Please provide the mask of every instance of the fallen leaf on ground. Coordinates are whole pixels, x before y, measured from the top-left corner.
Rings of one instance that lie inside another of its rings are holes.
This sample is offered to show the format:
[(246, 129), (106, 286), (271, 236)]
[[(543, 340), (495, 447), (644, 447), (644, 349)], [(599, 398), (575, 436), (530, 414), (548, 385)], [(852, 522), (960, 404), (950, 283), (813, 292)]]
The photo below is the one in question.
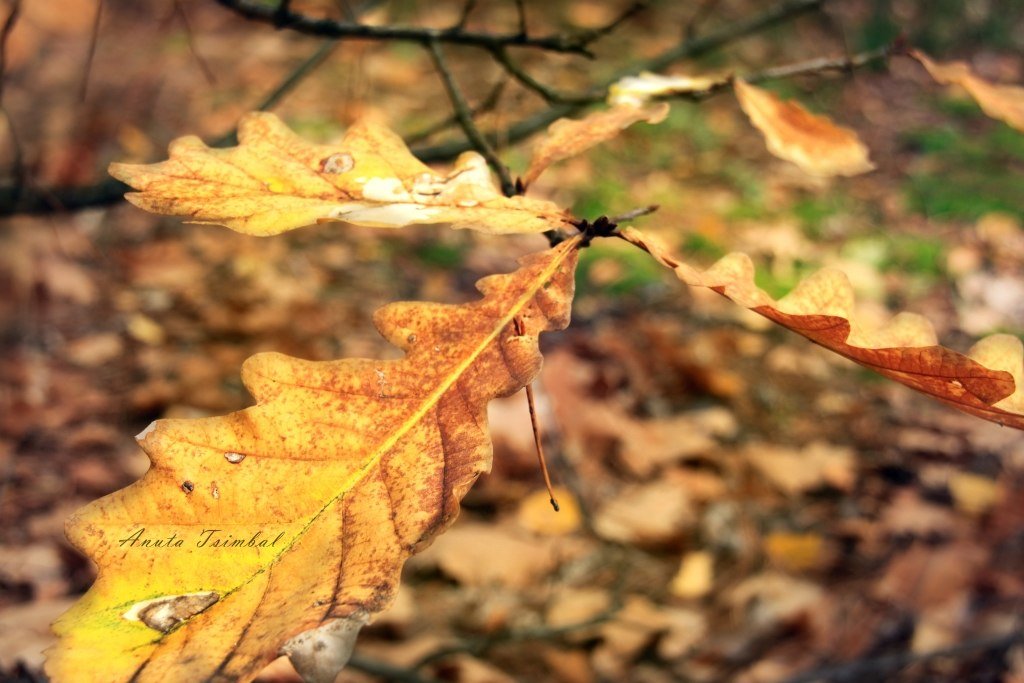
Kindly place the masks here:
[(845, 357), (904, 385), (939, 399), (962, 411), (1002, 425), (1024, 430), (1024, 345), (1016, 336), (997, 334), (982, 339), (965, 355), (938, 345), (934, 328), (922, 316), (901, 312), (879, 329), (863, 329), (853, 317), (853, 289), (847, 277), (840, 271), (824, 269), (801, 281), (794, 290), (780, 300), (774, 299), (754, 284), (754, 267), (749, 257), (741, 253), (731, 253), (703, 272), (675, 259), (659, 241), (632, 228), (625, 228), (621, 234), (628, 241), (650, 253), (688, 285), (708, 288), (745, 307)]
[(874, 170), (866, 147), (852, 130), (838, 126), (825, 116), (810, 113), (796, 102), (781, 100), (773, 93), (737, 79), (734, 83), (735, 93), (743, 110), (757, 129), (764, 135), (768, 149), (773, 155), (793, 163), (809, 174), (820, 176), (852, 176)]
[(770, 571), (749, 577), (732, 589), (726, 597), (726, 602), (735, 609), (744, 613), (744, 618), (751, 624), (760, 628), (772, 627), (780, 623), (788, 623), (801, 617), (809, 612), (820, 608), (827, 598), (822, 587), (814, 583), (792, 577), (782, 573)]
[[(606, 614), (612, 606), (612, 597), (610, 592), (604, 589), (589, 587), (565, 587), (558, 591), (548, 606), (545, 621), (550, 628), (560, 628), (582, 624), (598, 618)], [(574, 629), (570, 635), (570, 640), (579, 641), (589, 639), (599, 632), (599, 625), (584, 629)]]
[(976, 75), (965, 62), (959, 61), (941, 63), (932, 61), (928, 56), (916, 49), (909, 54), (926, 68), (928, 72), (937, 82), (947, 85), (955, 84), (964, 88), (988, 116), (998, 119), (1019, 130), (1024, 131), (1024, 87), (1013, 85), (992, 83)]
[(798, 572), (820, 568), (827, 558), (828, 547), (824, 539), (821, 535), (813, 533), (772, 532), (764, 538), (764, 547), (767, 558), (773, 565), (784, 571), (791, 572)]
[(680, 567), (670, 584), (669, 589), (673, 596), (686, 599), (696, 599), (707, 595), (713, 587), (714, 577), (714, 557), (709, 551), (695, 551), (686, 554), (682, 559)]
[(506, 528), (480, 524), (462, 524), (440, 537), (417, 563), (436, 564), (444, 574), (462, 585), (478, 587), (500, 586), (524, 589), (537, 583), (558, 564), (559, 555), (551, 544), (541, 543), (525, 534), (516, 534)]
[(743, 456), (762, 476), (787, 495), (798, 495), (825, 485), (842, 490), (850, 490), (855, 482), (856, 464), (855, 453), (851, 448), (819, 442), (814, 442), (801, 449), (765, 443), (752, 443), (744, 449)]
[(484, 158), (474, 152), (463, 153), (450, 173), (440, 176), (413, 156), (400, 137), (383, 125), (367, 120), (352, 125), (337, 145), (320, 145), (304, 142), (271, 113), (251, 113), (239, 123), (239, 146), (225, 149), (209, 148), (193, 135), (172, 142), (169, 160), (150, 165), (112, 164), (109, 172), (138, 191), (125, 195), (132, 204), (155, 213), (185, 217), (193, 222), (222, 225), (247, 234), (266, 236), (325, 221), (340, 221), (374, 227), (396, 228), (412, 224), (451, 223), (454, 228), (471, 228), (492, 233), (537, 233), (567, 225), (570, 216), (549, 201), (519, 197), (504, 197), (495, 185)]
[(594, 528), (598, 535), (608, 540), (640, 546), (653, 546), (666, 544), (679, 539), (697, 523), (696, 512), (685, 491), (672, 482), (656, 481), (648, 484), (627, 487), (596, 512), (594, 519)]
[(50, 629), (51, 623), (73, 603), (69, 598), (51, 601), (35, 601), (25, 604), (5, 606), (0, 612), (0, 669), (11, 671), (19, 660), (36, 671), (42, 666), (44, 658), (44, 650), (52, 645), (55, 640)]
[(578, 502), (572, 492), (562, 487), (554, 487), (553, 492), (560, 509), (556, 512), (551, 505), (550, 496), (546, 489), (535, 491), (521, 501), (517, 513), (517, 520), (520, 526), (538, 535), (551, 536), (563, 536), (572, 533), (580, 528), (582, 521), (581, 513)]
[(1002, 491), (996, 480), (972, 473), (956, 472), (950, 476), (948, 486), (956, 509), (971, 515), (980, 515), (986, 513), (999, 502), (1002, 497)]
[(348, 359), (329, 362), (304, 361), (273, 353), (254, 355), (243, 366), (243, 379), (258, 405), (223, 417), (156, 421), (137, 437), (153, 464), (141, 481), (90, 504), (68, 520), (68, 539), (98, 565), (99, 575), (89, 592), (54, 625), (61, 642), (48, 654), (47, 673), (54, 678), (88, 681), (250, 679), (281, 650), (289, 654), (297, 669), (312, 680), (331, 680), (346, 662), (359, 628), (393, 601), (403, 563), (455, 520), (462, 496), (491, 463), (485, 408), (491, 398), (520, 390), (539, 370), (538, 333), (567, 325), (578, 239), (524, 259), (520, 270), (480, 280), (481, 299), (467, 304), (395, 303), (378, 310), (374, 320), (384, 337), (407, 353), (401, 360)]
[(975, 580), (976, 574), (984, 567), (990, 551), (972, 541), (964, 540), (932, 548), (923, 542), (917, 542), (892, 559), (872, 590), (872, 596), (915, 612), (919, 612), (944, 603), (949, 597), (966, 590)]
[(633, 124), (642, 121), (653, 124), (661, 122), (668, 114), (669, 106), (666, 102), (651, 106), (639, 106), (628, 104), (618, 105), (606, 110), (592, 113), (582, 119), (559, 119), (550, 125), (546, 134), (535, 147), (529, 167), (521, 179), (524, 185), (529, 186), (552, 164), (571, 157), (614, 137)]

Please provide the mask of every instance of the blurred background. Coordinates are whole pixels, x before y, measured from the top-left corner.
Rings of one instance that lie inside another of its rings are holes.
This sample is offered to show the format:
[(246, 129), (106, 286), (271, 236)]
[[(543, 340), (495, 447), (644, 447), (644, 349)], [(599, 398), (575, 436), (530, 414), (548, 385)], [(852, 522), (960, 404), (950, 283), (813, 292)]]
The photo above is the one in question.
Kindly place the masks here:
[[(583, 252), (571, 329), (541, 338), (547, 361), (537, 385), (539, 412), (563, 512), (551, 512), (537, 467), (524, 395), (496, 401), (490, 407), (496, 464), (465, 499), (463, 516), (430, 550), (409, 563), (397, 606), (362, 634), (345, 681), (853, 681), (857, 680), (1024, 682), (1024, 437), (911, 394), (714, 295), (688, 290), (639, 250), (606, 239)], [(330, 223), (264, 239), (150, 215), (125, 204), (104, 171), (110, 161), (157, 162), (175, 137), (193, 133), (212, 143), (231, 133), (241, 114), (267, 104), (303, 137), (326, 143), (363, 114), (379, 116), (434, 159), (463, 138), (427, 52), (414, 43), (320, 39), (258, 23), (207, 0), (4, 0), (3, 71), (0, 176), (0, 671), (4, 679), (38, 681), (50, 622), (88, 587), (94, 569), (65, 542), (62, 524), (73, 509), (137, 479), (149, 464), (131, 437), (155, 418), (219, 415), (250, 404), (237, 374), (244, 358), (269, 349), (309, 359), (397, 355), (372, 329), (372, 311), (394, 300), (469, 301), (477, 278), (515, 268), (515, 257), (547, 247), (540, 236), (496, 237), (432, 226), (383, 231)], [(1024, 134), (986, 117), (963, 92), (935, 84), (915, 61), (896, 57), (853, 71), (771, 81), (767, 87), (858, 131), (879, 169), (852, 179), (818, 180), (773, 157), (728, 92), (700, 102), (677, 101), (664, 124), (635, 126), (614, 141), (550, 169), (531, 191), (590, 219), (657, 203), (636, 225), (669, 241), (683, 258), (704, 266), (733, 249), (752, 254), (761, 287), (778, 296), (821, 266), (840, 267), (853, 279), (866, 325), (907, 309), (932, 319), (944, 343), (962, 352), (985, 333), (1024, 330)], [(1018, 0), (938, 1), (828, 0), (665, 69), (665, 73), (755, 73), (768, 67), (877, 49), (900, 36), (938, 59), (964, 59), (993, 82), (1024, 83), (1024, 4)], [(591, 45), (595, 58), (519, 48), (511, 54), (533, 77), (559, 92), (578, 94), (685, 41), (716, 34), (798, 3), (751, 0), (649, 3)], [(475, 47), (445, 46), (446, 55), (482, 130), (502, 130), (550, 107)], [(294, 11), (379, 24), (450, 27), (464, 11), (462, 2), (296, 2)], [(530, 35), (570, 34), (610, 25), (630, 3), (553, 0), (523, 3)], [(485, 33), (517, 30), (517, 3), (491, 0), (472, 9), (466, 28)], [(515, 175), (529, 163), (530, 140), (497, 147)], [(295, 680), (281, 660), (265, 672), (264, 680)]]

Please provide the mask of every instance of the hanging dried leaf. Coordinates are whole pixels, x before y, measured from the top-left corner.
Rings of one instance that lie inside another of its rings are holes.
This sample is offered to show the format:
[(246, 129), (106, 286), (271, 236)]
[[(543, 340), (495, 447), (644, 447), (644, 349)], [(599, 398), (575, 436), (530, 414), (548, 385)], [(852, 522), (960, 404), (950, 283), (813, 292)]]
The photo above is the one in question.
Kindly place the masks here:
[(787, 296), (777, 301), (755, 285), (753, 264), (747, 254), (731, 253), (706, 270), (700, 271), (675, 259), (659, 241), (628, 227), (622, 234), (630, 242), (647, 251), (688, 285), (706, 287), (843, 356), (896, 381), (946, 402), (963, 411), (1003, 425), (1024, 429), (1024, 346), (1018, 338), (1003, 334), (990, 336), (978, 342), (966, 356), (938, 345), (934, 330), (927, 320), (916, 314), (900, 313), (881, 329), (863, 330), (853, 318), (853, 289), (844, 273), (834, 270), (821, 270), (803, 281)]
[(657, 97), (670, 97), (691, 93), (706, 92), (722, 86), (728, 83), (729, 78), (722, 76), (689, 76), (685, 75), (667, 76), (644, 71), (640, 75), (624, 77), (609, 87), (608, 103), (613, 106), (622, 105), (640, 106)]
[(339, 221), (374, 227), (396, 228), (412, 224), (441, 223), (493, 233), (543, 232), (567, 223), (569, 216), (551, 202), (523, 197), (504, 197), (498, 189), (482, 156), (472, 152), (463, 153), (450, 173), (440, 176), (413, 156), (399, 136), (384, 126), (367, 120), (352, 125), (338, 145), (316, 145), (299, 138), (271, 113), (249, 113), (239, 125), (239, 147), (211, 149), (194, 136), (180, 138), (170, 145), (170, 160), (150, 165), (111, 164), (110, 173), (139, 191), (125, 195), (133, 204), (151, 212), (185, 217), (194, 222), (222, 225), (247, 234), (265, 236), (320, 222)]
[(851, 129), (838, 126), (827, 117), (810, 113), (796, 102), (780, 100), (775, 94), (737, 79), (734, 83), (734, 90), (741, 107), (753, 124), (764, 135), (768, 149), (774, 155), (795, 164), (808, 174), (819, 176), (853, 176), (873, 170), (868, 150)]
[(975, 75), (967, 64), (961, 61), (942, 63), (935, 62), (920, 51), (914, 50), (909, 54), (924, 66), (929, 73), (937, 82), (947, 85), (959, 85), (966, 90), (988, 116), (998, 119), (1019, 130), (1024, 131), (1024, 87), (1014, 85), (994, 84)]
[(669, 106), (666, 102), (651, 106), (638, 106), (630, 104), (619, 105), (603, 111), (594, 112), (582, 119), (559, 119), (550, 125), (546, 135), (536, 146), (528, 169), (522, 179), (524, 186), (528, 186), (540, 176), (550, 165), (578, 154), (618, 135), (624, 129), (640, 121), (655, 124), (661, 122), (668, 114)]
[(253, 356), (243, 366), (243, 379), (258, 405), (220, 418), (157, 421), (137, 437), (153, 463), (143, 479), (80, 510), (68, 523), (68, 538), (99, 565), (99, 575), (91, 590), (54, 626), (61, 640), (48, 657), (47, 672), (53, 679), (83, 681), (249, 680), (282, 649), (309, 680), (332, 680), (349, 656), (358, 629), (393, 600), (404, 560), (430, 544), (458, 515), (459, 502), (479, 474), (490, 469), (491, 449), (485, 426), (488, 400), (517, 391), (533, 378), (541, 364), (536, 335), (568, 324), (578, 238), (550, 250), (524, 259), (518, 272), (481, 279), (482, 300), (458, 306), (423, 303), (394, 303), (378, 311), (374, 319), (383, 336), (407, 352), (401, 360), (349, 359), (331, 362), (304, 361), (270, 353)]

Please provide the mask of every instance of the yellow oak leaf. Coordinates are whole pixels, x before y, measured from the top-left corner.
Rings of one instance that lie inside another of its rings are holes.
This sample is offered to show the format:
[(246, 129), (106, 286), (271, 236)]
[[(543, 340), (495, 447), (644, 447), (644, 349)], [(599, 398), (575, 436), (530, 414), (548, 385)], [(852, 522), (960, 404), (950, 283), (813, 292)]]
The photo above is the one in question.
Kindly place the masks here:
[(132, 204), (155, 213), (186, 217), (192, 222), (223, 225), (242, 233), (265, 236), (320, 222), (339, 221), (374, 227), (396, 228), (412, 224), (441, 223), (493, 233), (520, 233), (541, 232), (566, 225), (571, 217), (551, 202), (523, 197), (504, 197), (496, 187), (483, 157), (471, 151), (463, 154), (448, 174), (438, 174), (414, 157), (400, 137), (382, 124), (367, 120), (352, 125), (337, 145), (313, 145), (295, 134), (272, 113), (250, 113), (239, 123), (239, 146), (220, 150), (208, 147), (195, 136), (187, 136), (171, 142), (169, 160), (149, 165), (113, 163), (109, 172), (138, 191), (125, 195)]
[(485, 406), (490, 399), (520, 390), (540, 369), (537, 334), (568, 325), (579, 237), (549, 250), (523, 259), (520, 270), (480, 280), (481, 299), (467, 304), (395, 303), (378, 310), (373, 320), (384, 337), (406, 352), (400, 360), (349, 359), (316, 363), (269, 352), (251, 357), (242, 368), (242, 379), (257, 401), (254, 407), (216, 418), (158, 420), (137, 437), (153, 464), (142, 479), (79, 510), (67, 523), (68, 539), (98, 565), (95, 585), (54, 625), (60, 641), (49, 653), (46, 671), (53, 679), (96, 682), (249, 680), (282, 651), (309, 680), (332, 680), (348, 658), (359, 628), (393, 601), (405, 559), (429, 545), (457, 516), (461, 498), (492, 461)]
[(808, 174), (819, 176), (853, 176), (873, 170), (867, 148), (852, 130), (837, 125), (825, 116), (810, 113), (796, 102), (782, 100), (772, 93), (738, 79), (734, 83), (734, 90), (741, 107), (755, 127), (764, 135), (768, 149), (774, 155), (795, 164)]
[(594, 112), (581, 119), (560, 118), (549, 126), (546, 135), (537, 143), (529, 166), (522, 179), (523, 186), (528, 186), (553, 164), (576, 155), (616, 136), (626, 128), (640, 121), (655, 124), (664, 120), (669, 110), (669, 104), (663, 103), (648, 106), (628, 103), (616, 105), (606, 110)]
[(688, 285), (709, 288), (737, 303), (847, 358), (898, 382), (939, 399), (962, 411), (1007, 426), (1024, 429), (1024, 344), (1013, 335), (997, 334), (982, 339), (965, 355), (938, 345), (934, 329), (926, 319), (916, 314), (901, 312), (879, 329), (863, 329), (853, 317), (853, 289), (846, 275), (838, 270), (824, 269), (808, 277), (782, 299), (776, 300), (755, 285), (753, 264), (747, 254), (730, 253), (708, 269), (701, 271), (674, 258), (660, 241), (630, 227), (621, 231), (624, 238), (652, 255)]
[(943, 63), (934, 62), (920, 51), (914, 50), (909, 54), (924, 66), (929, 73), (937, 82), (947, 85), (959, 85), (966, 90), (988, 116), (1001, 120), (1018, 130), (1024, 131), (1024, 87), (992, 83), (975, 75), (967, 64), (959, 61)]

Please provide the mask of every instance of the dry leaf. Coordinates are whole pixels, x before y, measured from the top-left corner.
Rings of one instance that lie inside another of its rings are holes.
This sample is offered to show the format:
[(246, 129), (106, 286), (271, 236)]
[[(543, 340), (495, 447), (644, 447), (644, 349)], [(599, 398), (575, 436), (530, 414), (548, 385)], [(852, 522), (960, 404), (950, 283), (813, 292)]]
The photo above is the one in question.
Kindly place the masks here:
[[(55, 679), (83, 681), (249, 680), (282, 649), (309, 680), (332, 680), (347, 657), (360, 626), (391, 603), (404, 562), (455, 520), (461, 499), (480, 473), (489, 470), (491, 452), (486, 430), (486, 401), (521, 389), (540, 368), (537, 334), (567, 325), (578, 239), (525, 259), (518, 272), (481, 279), (482, 299), (461, 306), (398, 302), (378, 310), (374, 320), (384, 337), (407, 352), (401, 360), (348, 359), (330, 362), (305, 361), (271, 353), (254, 356), (243, 366), (243, 379), (258, 405), (223, 417), (157, 421), (137, 437), (153, 463), (141, 481), (88, 505), (68, 521), (68, 538), (100, 567), (91, 591), (54, 625), (61, 641), (50, 653), (46, 672)], [(162, 605), (149, 623), (141, 617), (156, 600)]]
[(748, 622), (758, 628), (771, 627), (781, 622), (786, 623), (791, 622), (815, 610), (821, 609), (827, 598), (821, 586), (774, 571), (768, 571), (745, 579), (730, 591), (725, 601), (735, 609), (745, 612), (744, 617)]
[(843, 356), (898, 382), (939, 399), (965, 412), (1004, 425), (1024, 430), (1024, 346), (1018, 338), (1002, 333), (979, 340), (966, 356), (938, 345), (934, 330), (926, 318), (910, 313), (900, 313), (879, 329), (865, 331), (853, 318), (853, 290), (845, 274), (835, 270), (821, 270), (801, 282), (791, 293), (777, 301), (754, 284), (753, 265), (749, 257), (740, 253), (729, 254), (707, 270), (700, 271), (673, 258), (659, 241), (627, 227), (622, 232), (624, 238), (648, 252), (689, 285), (709, 288), (739, 304)]
[(829, 550), (824, 539), (821, 535), (813, 533), (800, 533), (774, 532), (767, 535), (763, 540), (765, 553), (770, 562), (777, 568), (790, 572), (797, 572), (815, 569), (821, 567)]
[(672, 595), (686, 599), (698, 599), (709, 593), (713, 586), (714, 580), (714, 557), (709, 551), (695, 551), (686, 554), (682, 559), (679, 570), (672, 580), (669, 589)]
[(457, 228), (472, 228), (491, 233), (518, 233), (541, 232), (566, 225), (570, 217), (551, 202), (521, 197), (504, 197), (496, 187), (483, 157), (473, 152), (464, 153), (448, 175), (437, 174), (413, 156), (400, 137), (383, 125), (366, 120), (352, 125), (337, 145), (316, 145), (299, 138), (271, 113), (250, 113), (239, 123), (239, 146), (226, 149), (209, 148), (193, 135), (178, 139), (170, 145), (170, 160), (151, 165), (111, 164), (110, 173), (139, 191), (125, 195), (134, 205), (155, 213), (187, 217), (191, 222), (223, 225), (242, 233), (265, 236), (320, 222), (337, 220), (360, 225), (391, 228), (428, 223), (450, 223)]
[(819, 176), (851, 176), (865, 173), (874, 169), (867, 149), (852, 130), (838, 126), (825, 116), (810, 113), (796, 102), (780, 100), (775, 94), (737, 79), (734, 83), (734, 90), (741, 107), (753, 124), (764, 135), (768, 149), (773, 155), (793, 163), (809, 174)]
[(541, 543), (525, 534), (517, 534), (506, 528), (496, 528), (490, 525), (465, 523), (459, 525), (437, 540), (417, 562), (428, 565), (436, 565), (447, 576), (464, 586), (487, 587), (499, 586), (523, 589), (535, 584), (558, 564), (559, 557), (551, 543)]
[(599, 510), (594, 516), (594, 528), (599, 536), (612, 541), (641, 546), (665, 544), (677, 540), (697, 522), (694, 507), (685, 491), (672, 482), (656, 481), (649, 484), (628, 487)]
[(851, 448), (815, 441), (800, 449), (795, 449), (777, 445), (761, 443), (752, 443), (743, 452), (744, 458), (765, 478), (786, 494), (793, 496), (826, 485), (842, 490), (851, 490), (855, 480), (856, 455)]
[(990, 478), (968, 472), (954, 472), (949, 479), (948, 486), (956, 509), (971, 515), (982, 515), (998, 504), (1003, 496), (1002, 490), (998, 483)]
[(536, 534), (544, 536), (562, 536), (570, 534), (579, 529), (582, 523), (582, 514), (576, 498), (571, 491), (563, 487), (554, 487), (553, 492), (560, 508), (556, 513), (551, 504), (550, 497), (546, 489), (535, 491), (521, 501), (517, 513), (517, 520), (520, 526)]
[(942, 63), (935, 62), (920, 51), (914, 50), (909, 54), (922, 64), (932, 77), (939, 83), (948, 85), (955, 84), (964, 88), (988, 116), (1003, 121), (1018, 130), (1024, 131), (1024, 87), (1014, 85), (994, 84), (975, 75), (967, 64), (961, 61)]
[(594, 112), (582, 119), (559, 119), (550, 125), (546, 134), (536, 146), (528, 169), (522, 178), (523, 186), (529, 186), (552, 164), (576, 155), (618, 135), (623, 130), (640, 121), (655, 124), (661, 122), (668, 114), (669, 106), (666, 102), (651, 106), (638, 106), (630, 104), (617, 105), (607, 110)]
[(608, 103), (613, 106), (622, 105), (640, 106), (657, 97), (669, 97), (682, 94), (709, 91), (727, 83), (729, 77), (717, 76), (689, 76), (685, 75), (667, 76), (643, 71), (640, 75), (624, 77), (609, 87)]

